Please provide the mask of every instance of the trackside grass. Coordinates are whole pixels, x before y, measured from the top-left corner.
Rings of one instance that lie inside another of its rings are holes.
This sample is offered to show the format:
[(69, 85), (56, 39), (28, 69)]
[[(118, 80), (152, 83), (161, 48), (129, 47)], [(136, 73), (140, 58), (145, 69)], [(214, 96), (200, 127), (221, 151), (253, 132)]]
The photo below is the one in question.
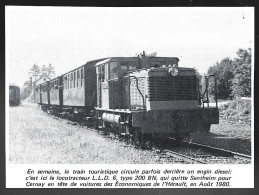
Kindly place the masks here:
[(28, 163), (45, 164), (49, 163), (53, 164), (58, 163), (87, 164), (94, 164), (98, 163), (102, 164), (109, 163), (114, 164), (135, 163), (133, 164), (141, 163), (145, 164), (152, 163), (169, 163), (166, 158), (160, 158), (158, 154), (154, 151), (145, 151), (136, 149), (133, 145), (128, 145), (127, 143), (101, 135), (98, 131), (89, 129), (82, 126), (69, 124), (68, 121), (54, 117), (45, 113), (35, 104), (25, 103), (17, 107), (10, 107), (9, 112), (10, 116), (9, 125), (9, 159), (10, 163)]
[[(113, 138), (102, 135), (99, 131), (93, 130), (83, 126), (73, 124), (65, 119), (61, 119), (45, 113), (36, 104), (24, 103), (17, 107), (9, 107), (9, 141), (9, 156), (9, 162), (12, 164), (97, 164), (164, 164), (181, 163), (167, 158), (153, 150), (140, 150), (131, 145)], [(220, 118), (220, 124), (216, 125), (212, 125), (210, 133), (205, 134), (200, 132), (192, 133), (190, 137), (185, 139), (191, 141), (196, 142), (247, 154), (251, 154), (251, 144), (250, 140), (241, 140), (231, 139), (231, 137), (251, 137), (251, 126), (246, 123), (231, 121)]]

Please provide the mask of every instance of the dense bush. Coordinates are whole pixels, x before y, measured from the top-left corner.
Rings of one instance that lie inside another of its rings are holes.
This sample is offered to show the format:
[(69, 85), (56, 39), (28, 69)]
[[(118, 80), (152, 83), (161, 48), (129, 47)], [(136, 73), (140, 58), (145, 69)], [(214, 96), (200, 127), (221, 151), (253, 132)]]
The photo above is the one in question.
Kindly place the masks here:
[(20, 95), (21, 101), (22, 101), (30, 96), (30, 95), (32, 91), (32, 89), (30, 85), (31, 85), (30, 82), (31, 81), (26, 81), (21, 89), (21, 94)]
[(240, 120), (251, 120), (251, 101), (249, 100), (245, 100), (237, 99), (227, 104), (222, 104), (224, 105), (219, 106), (220, 113), (222, 118), (227, 119), (232, 119), (237, 121)]

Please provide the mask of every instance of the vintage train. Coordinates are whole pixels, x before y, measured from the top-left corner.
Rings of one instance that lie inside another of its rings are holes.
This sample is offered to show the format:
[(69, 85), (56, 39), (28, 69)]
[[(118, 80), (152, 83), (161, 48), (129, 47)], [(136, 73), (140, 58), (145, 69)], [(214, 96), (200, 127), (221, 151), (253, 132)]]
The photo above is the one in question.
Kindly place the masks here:
[(36, 86), (36, 99), (38, 104), (46, 111), (64, 117), (71, 117), (75, 120), (84, 120), (93, 122), (96, 128), (102, 129), (105, 128), (116, 132), (120, 135), (133, 140), (136, 144), (143, 143), (147, 140), (166, 137), (171, 137), (179, 140), (187, 136), (193, 131), (209, 131), (211, 124), (219, 124), (219, 113), (217, 107), (210, 107), (204, 106), (204, 103), (199, 100), (206, 100), (200, 96), (198, 77), (195, 68), (188, 68), (178, 67), (179, 58), (173, 57), (147, 57), (144, 53), (137, 57), (115, 57), (105, 58), (87, 62), (86, 64), (40, 85)]
[(20, 88), (18, 86), (11, 84), (9, 84), (9, 105), (12, 106), (18, 106), (20, 103)]

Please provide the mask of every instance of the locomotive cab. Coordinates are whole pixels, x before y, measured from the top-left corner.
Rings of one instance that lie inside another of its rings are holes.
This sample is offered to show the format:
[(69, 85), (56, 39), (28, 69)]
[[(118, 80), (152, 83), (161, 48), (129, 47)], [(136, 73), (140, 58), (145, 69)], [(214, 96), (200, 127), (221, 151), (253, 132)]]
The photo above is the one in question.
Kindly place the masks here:
[(123, 87), (123, 76), (127, 74), (129, 72), (127, 71), (135, 70), (139, 68), (138, 63), (138, 59), (137, 57), (125, 58), (121, 57), (117, 57), (115, 58), (110, 58), (100, 62), (96, 64), (97, 78), (97, 106), (98, 108), (107, 109), (124, 109), (127, 107), (124, 100)]

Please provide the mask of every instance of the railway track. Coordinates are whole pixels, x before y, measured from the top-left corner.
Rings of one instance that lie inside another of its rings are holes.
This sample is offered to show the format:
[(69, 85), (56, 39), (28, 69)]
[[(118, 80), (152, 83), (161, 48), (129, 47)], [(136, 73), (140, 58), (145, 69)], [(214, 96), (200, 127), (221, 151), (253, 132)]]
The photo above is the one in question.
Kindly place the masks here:
[(226, 136), (226, 139), (227, 138), (238, 139), (246, 141), (247, 139), (247, 141), (251, 141), (251, 136), (234, 136), (230, 134), (231, 135), (226, 135), (228, 136), (216, 133), (213, 133), (219, 136)]
[(251, 156), (231, 151), (209, 146), (196, 143), (191, 143), (183, 141), (179, 146), (168, 149), (160, 149), (164, 155), (166, 155), (172, 157), (177, 161), (181, 161), (190, 164), (250, 164), (251, 162)]
[(180, 153), (184, 155), (188, 156), (195, 162), (205, 164), (250, 164), (252, 159), (250, 155), (248, 155), (227, 150), (211, 146), (190, 142), (184, 141), (178, 146), (170, 149), (174, 152)]
[[(173, 162), (178, 162), (192, 164), (216, 164), (214, 163), (221, 164), (221, 163), (228, 164), (247, 164), (251, 163), (251, 156), (231, 151), (210, 146), (192, 142), (182, 141), (179, 146), (170, 146), (170, 148), (162, 148), (158, 146), (154, 146), (155, 150), (162, 151), (162, 155), (164, 155), (164, 158), (171, 157), (173, 160)], [(74, 125), (85, 125), (82, 123), (68, 121), (69, 124)], [(112, 138), (116, 137), (113, 133), (109, 132), (109, 134)], [(94, 128), (88, 127), (90, 129), (95, 130)]]
[(215, 157), (219, 156), (223, 157), (228, 158), (238, 159), (243, 161), (246, 162), (251, 163), (251, 159), (252, 159), (250, 155), (243, 154), (235, 152), (228, 150), (223, 149), (211, 146), (201, 144), (192, 142), (183, 141), (183, 144), (186, 146), (194, 148), (205, 151), (211, 154), (211, 156), (207, 155), (200, 155), (201, 159), (203, 157), (210, 157), (215, 156)]
[(191, 157), (187, 155), (182, 154), (177, 152), (173, 152), (175, 151), (165, 149), (164, 151), (163, 149), (163, 153), (172, 157), (178, 160), (178, 161), (182, 161), (186, 162), (190, 164), (207, 164), (207, 162), (200, 159)]

